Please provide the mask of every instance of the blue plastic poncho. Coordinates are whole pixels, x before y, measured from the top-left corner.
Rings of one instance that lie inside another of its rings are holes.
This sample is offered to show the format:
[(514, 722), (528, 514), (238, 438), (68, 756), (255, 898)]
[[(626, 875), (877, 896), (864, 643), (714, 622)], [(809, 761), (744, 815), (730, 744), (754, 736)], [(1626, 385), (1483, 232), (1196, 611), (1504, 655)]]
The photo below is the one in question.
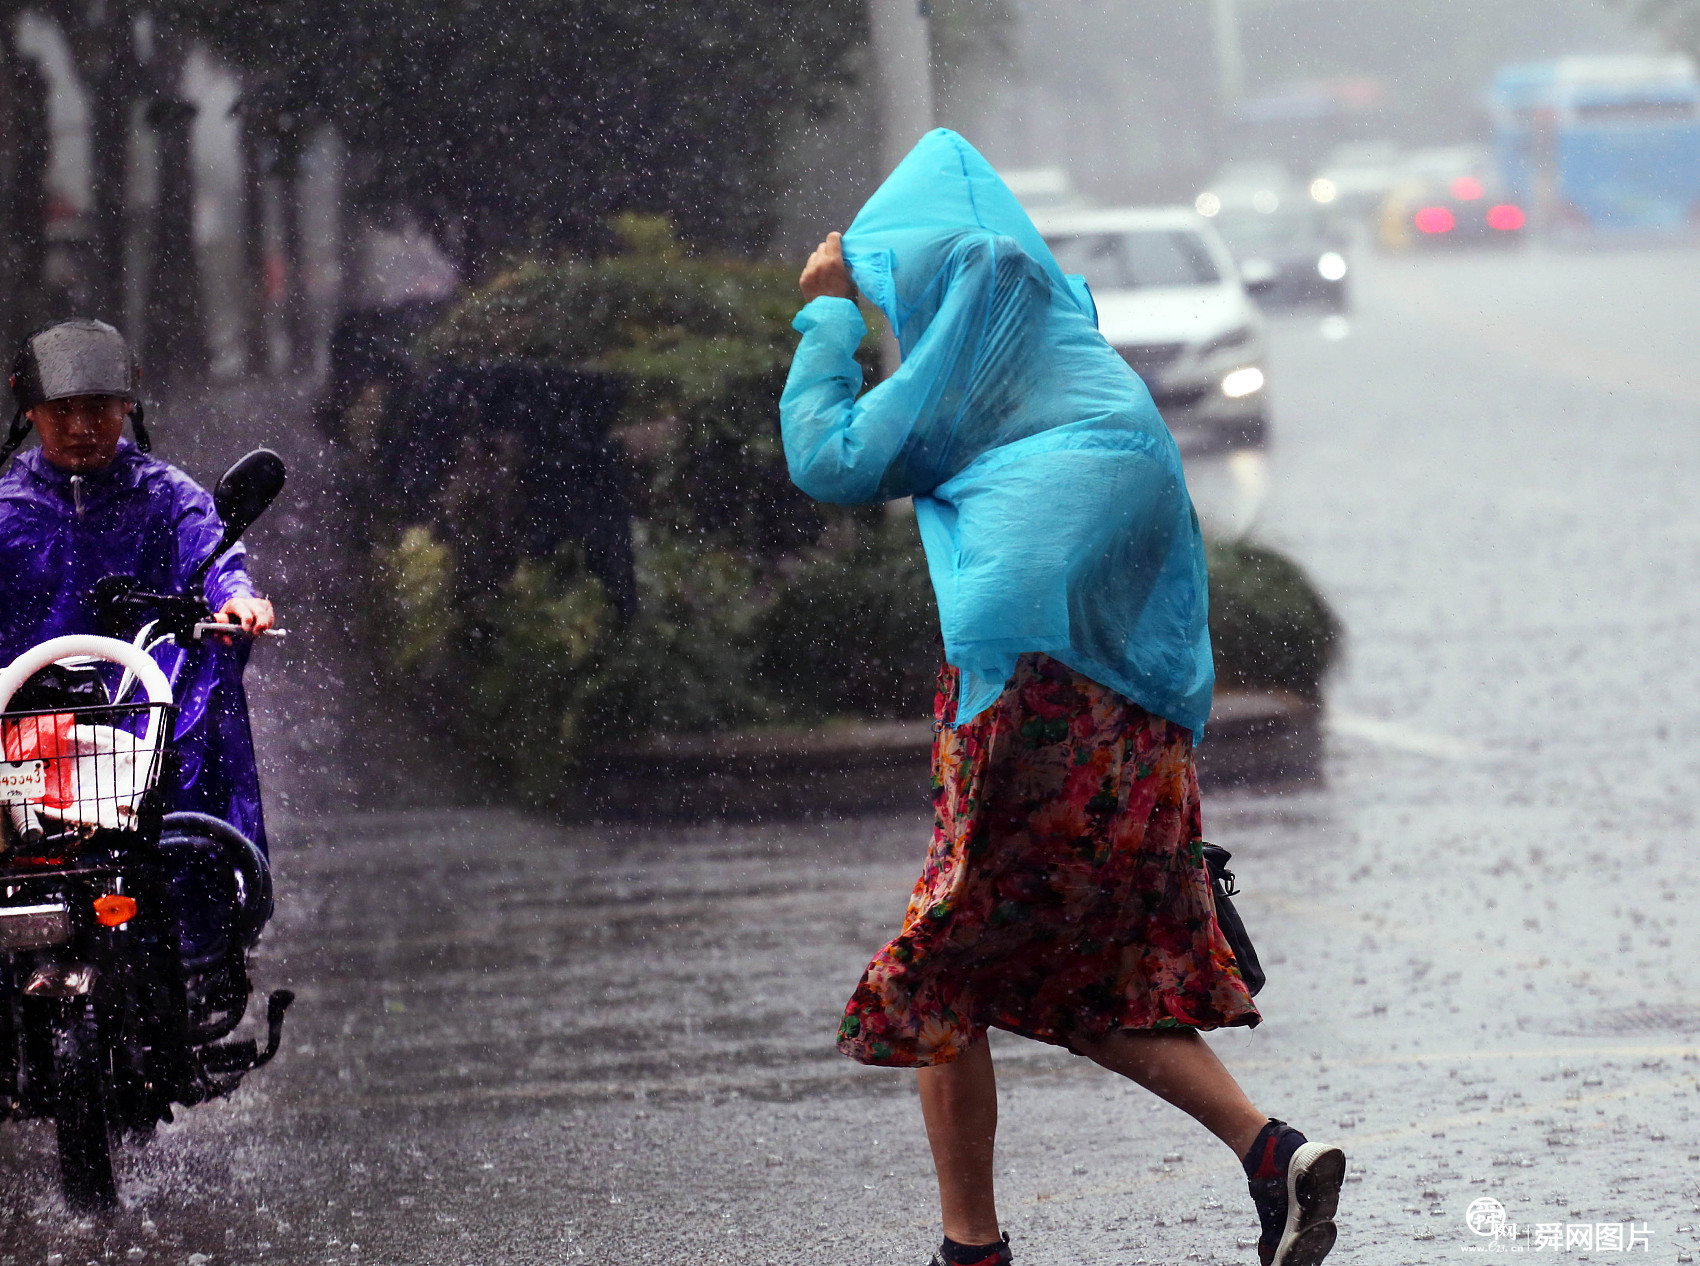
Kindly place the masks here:
[(857, 505), (912, 495), (935, 591), (947, 661), (963, 673), (956, 724), (972, 718), (999, 697), (1022, 652), (1042, 652), (1199, 735), (1209, 713), (1213, 676), (1203, 544), (1176, 446), (1141, 380), (1098, 333), (1094, 306), (1083, 279), (1064, 276), (1032, 222), (986, 160), (960, 136), (942, 128), (926, 135), (859, 212), (843, 239), (846, 261), (861, 292), (886, 315), (903, 354), (901, 369), (865, 394), (854, 354), (867, 329), (854, 301), (825, 297), (811, 301), (793, 323), (802, 336), (781, 402), (783, 440), (792, 479), (819, 500)]
[[(132, 574), (153, 592), (180, 592), (191, 571), (217, 544), (223, 532), (210, 495), (180, 469), (145, 455), (126, 439), (111, 466), (79, 479), (47, 462), (38, 447), (19, 455), (0, 479), (0, 664), (39, 643), (62, 634), (101, 632), (88, 594), (97, 581), (108, 574)], [(242, 677), (247, 648), (239, 642), (231, 647), (207, 645), (192, 649), (177, 674), (179, 765), (167, 809), (205, 812), (229, 822), (264, 850), (266, 845), (259, 786)], [(240, 544), (210, 569), (203, 592), (215, 611), (232, 597), (255, 595)], [(182, 654), (173, 648), (161, 648), (155, 658)], [(175, 665), (161, 663), (170, 676)]]

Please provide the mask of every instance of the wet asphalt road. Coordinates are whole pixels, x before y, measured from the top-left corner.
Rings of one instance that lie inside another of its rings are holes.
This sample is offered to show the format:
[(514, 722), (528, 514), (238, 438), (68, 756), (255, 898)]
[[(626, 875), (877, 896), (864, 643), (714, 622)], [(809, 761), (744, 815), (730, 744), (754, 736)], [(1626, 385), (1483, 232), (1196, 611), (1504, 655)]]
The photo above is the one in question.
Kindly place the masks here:
[[(1700, 1225), (1700, 1006), (1695, 989), (1700, 672), (1695, 661), (1700, 469), (1700, 252), (1536, 253), (1365, 262), (1347, 338), (1325, 339), (1315, 318), (1283, 320), (1274, 333), (1278, 435), (1259, 535), (1299, 556), (1341, 610), (1351, 646), (1335, 684), (1327, 784), (1284, 794), (1207, 799), (1207, 832), (1235, 851), (1244, 912), (1270, 970), (1261, 1028), (1211, 1039), (1263, 1108), (1345, 1146), (1352, 1161), (1335, 1261), (1396, 1264), (1453, 1261), (1488, 1243), (1465, 1228), (1469, 1203), (1492, 1196), (1518, 1224), (1645, 1226), (1652, 1261), (1690, 1261)], [(255, 665), (275, 806), (279, 907), (258, 977), (300, 992), (283, 1054), (231, 1101), (192, 1110), (122, 1169), (127, 1208), (109, 1224), (68, 1219), (52, 1189), (50, 1133), (34, 1126), (0, 1132), (0, 1263), (112, 1261), (213, 1263), (920, 1263), (938, 1235), (911, 1074), (854, 1067), (831, 1049), (835, 1018), (866, 958), (895, 929), (925, 846), (926, 809), (872, 819), (678, 829), (571, 826), (487, 810), (417, 807), (454, 799), (452, 758), (417, 789), (406, 737), (360, 740), (361, 682), (316, 683), (310, 656), (339, 626), (319, 613), (303, 638)], [(1253, 1262), (1254, 1218), (1233, 1159), (1186, 1118), (1083, 1061), (1021, 1039), (996, 1039), (1003, 1094), (999, 1198), (1022, 1264)], [(301, 523), (281, 519), (264, 545), (281, 582), (311, 580)], [(1574, 1247), (1549, 1258), (1618, 1260), (1622, 1252)]]

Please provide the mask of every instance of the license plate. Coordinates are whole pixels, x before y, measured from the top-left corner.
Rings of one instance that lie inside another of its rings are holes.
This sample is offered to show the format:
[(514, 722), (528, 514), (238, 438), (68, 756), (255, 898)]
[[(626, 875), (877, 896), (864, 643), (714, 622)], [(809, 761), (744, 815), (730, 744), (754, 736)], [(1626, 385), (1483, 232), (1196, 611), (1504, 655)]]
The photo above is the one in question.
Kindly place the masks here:
[(0, 802), (40, 802), (46, 797), (46, 760), (29, 760), (18, 762), (0, 762)]
[(64, 943), (71, 938), (71, 930), (68, 909), (65, 904), (58, 902), (25, 907), (12, 907), (0, 906), (0, 951), (10, 951), (41, 948)]

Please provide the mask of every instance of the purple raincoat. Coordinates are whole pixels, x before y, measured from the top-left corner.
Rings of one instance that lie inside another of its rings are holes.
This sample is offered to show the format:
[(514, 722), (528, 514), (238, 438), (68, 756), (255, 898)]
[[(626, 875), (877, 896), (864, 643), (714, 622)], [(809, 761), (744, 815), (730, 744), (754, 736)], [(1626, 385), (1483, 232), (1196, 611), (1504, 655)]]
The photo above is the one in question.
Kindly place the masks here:
[[(180, 469), (144, 454), (126, 439), (110, 467), (80, 477), (49, 464), (38, 447), (19, 455), (0, 480), (0, 664), (56, 635), (101, 632), (88, 595), (97, 581), (109, 574), (131, 574), (152, 592), (180, 593), (190, 573), (216, 546), (223, 532), (210, 495)], [(240, 639), (233, 646), (203, 645), (191, 650), (177, 677), (179, 770), (167, 798), (167, 811), (194, 810), (224, 819), (266, 850), (259, 785), (242, 678), (248, 647)], [(257, 595), (239, 543), (209, 571), (203, 593), (215, 612), (232, 597)], [(155, 652), (170, 677), (177, 652), (169, 645)]]

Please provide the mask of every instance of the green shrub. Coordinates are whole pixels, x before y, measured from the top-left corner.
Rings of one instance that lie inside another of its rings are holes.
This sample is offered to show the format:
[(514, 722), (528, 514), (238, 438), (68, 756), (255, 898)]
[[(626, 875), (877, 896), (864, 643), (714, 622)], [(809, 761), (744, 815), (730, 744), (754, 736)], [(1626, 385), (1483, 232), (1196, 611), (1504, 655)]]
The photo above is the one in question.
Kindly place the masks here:
[(729, 550), (697, 547), (686, 539), (653, 530), (639, 534), (637, 545), (638, 612), (628, 628), (611, 640), (608, 673), (597, 705), (610, 731), (622, 729), (629, 734), (645, 730), (702, 731), (773, 720), (774, 711), (753, 672), (756, 651), (752, 632), (761, 602), (749, 560)]
[(817, 549), (789, 576), (757, 623), (759, 677), (789, 715), (817, 718), (835, 713), (874, 717), (925, 716), (942, 652), (935, 601), (912, 517), (887, 521), (882, 510), (855, 525), (855, 543), (846, 550)]
[(522, 560), (500, 590), (476, 603), (478, 637), (462, 644), (460, 667), (466, 678), (444, 694), (457, 705), (453, 727), (500, 781), (525, 798), (542, 801), (558, 793), (562, 779), (589, 747), (627, 737), (627, 731), (598, 704), (606, 688), (609, 639), (615, 622), (599, 581), (589, 574), (574, 546), (563, 546), (552, 559)]
[(1208, 546), (1210, 628), (1220, 686), (1285, 689), (1311, 699), (1320, 699), (1323, 681), (1336, 656), (1341, 636), (1339, 624), (1328, 604), (1296, 563), (1267, 547), (1243, 541), (1214, 541)]
[[(485, 777), (530, 797), (545, 798), (584, 749), (602, 737), (595, 730), (609, 719), (600, 704), (608, 691), (610, 642), (616, 623), (599, 581), (586, 570), (580, 549), (569, 543), (548, 559), (521, 559), (504, 582), (467, 584), (467, 555), (439, 538), (428, 524), (407, 528), (396, 547), (377, 551), (379, 590), (388, 609), (388, 671), (392, 685), (406, 695), (433, 729), (462, 744), (462, 755)], [(616, 723), (614, 738), (628, 736)]]

